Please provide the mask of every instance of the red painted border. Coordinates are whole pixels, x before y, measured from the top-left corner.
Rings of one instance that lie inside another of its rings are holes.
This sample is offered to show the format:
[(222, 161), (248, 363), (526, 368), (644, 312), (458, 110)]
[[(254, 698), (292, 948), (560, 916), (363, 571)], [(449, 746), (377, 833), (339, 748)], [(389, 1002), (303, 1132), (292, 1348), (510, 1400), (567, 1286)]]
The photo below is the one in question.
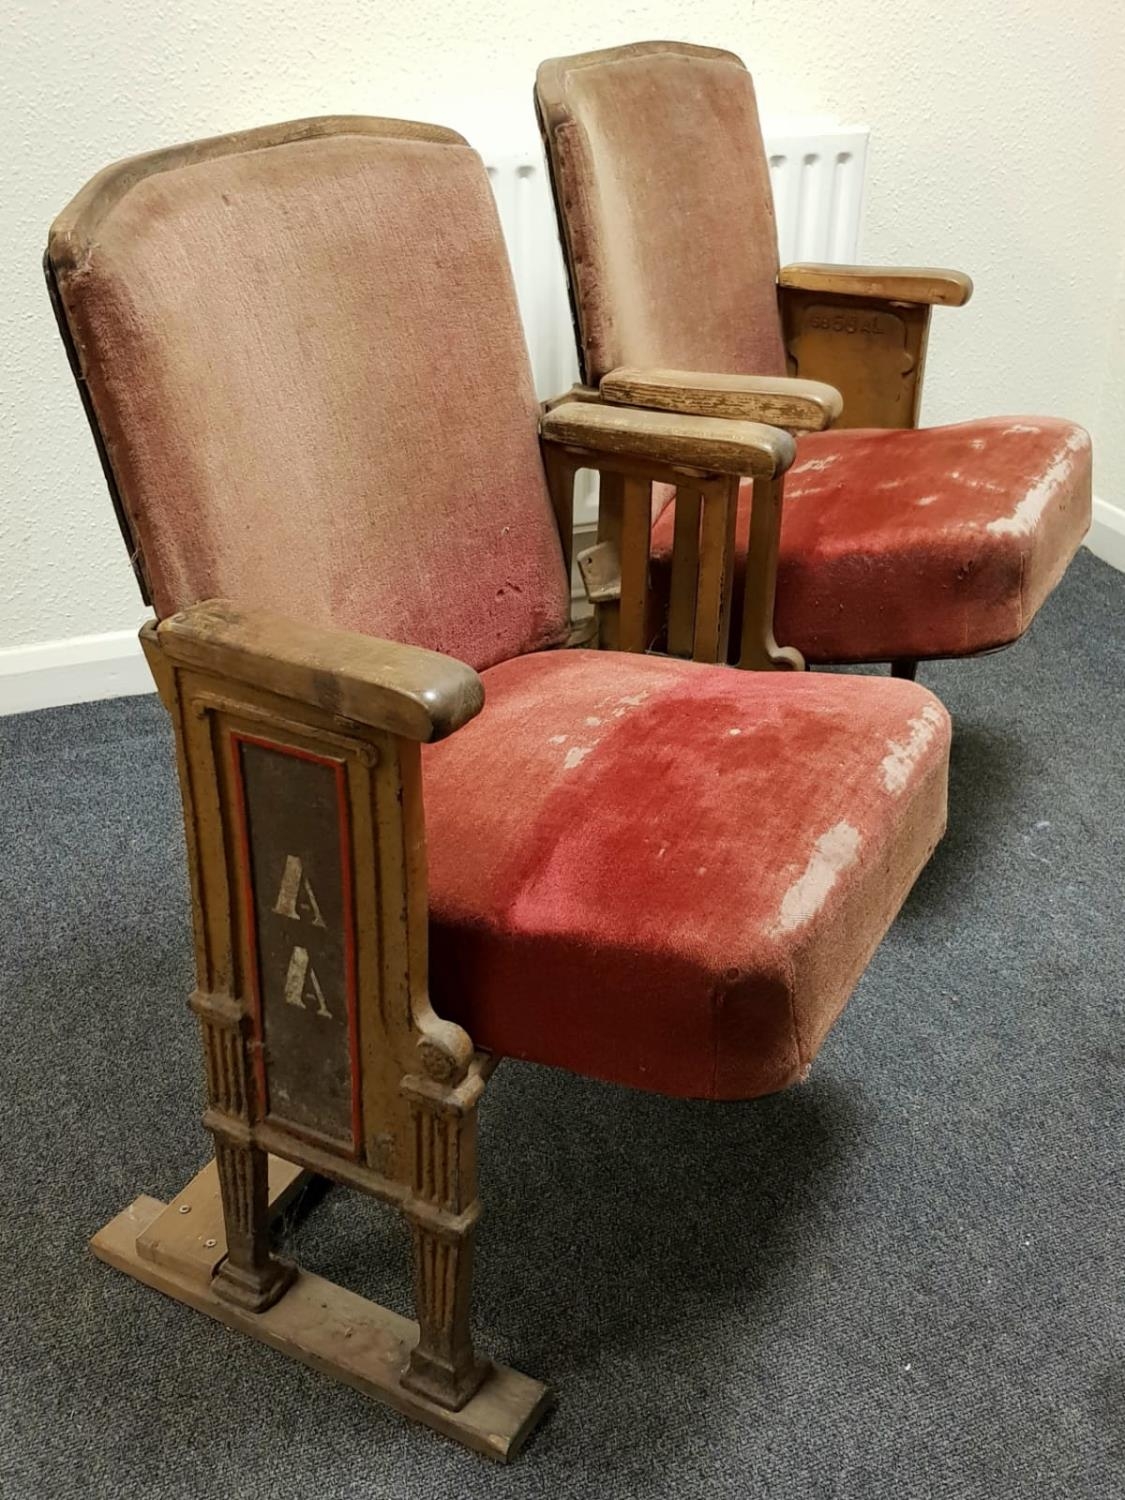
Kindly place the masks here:
[[(341, 895), (345, 921), (344, 948), (352, 1101), (352, 1156), (357, 1160), (361, 1156), (362, 1116), (360, 1085), (354, 893), (351, 831), (347, 792), (347, 762), (232, 729), (229, 736), (236, 801), (243, 894), (249, 925), (249, 952), (251, 1011), (254, 1033), (254, 1065), (263, 1115), (269, 1119), (268, 1092), (264, 1059), (264, 1028), (258, 952), (258, 934), (252, 874), (245, 787), (239, 746), (246, 744), (332, 769), (336, 785), (341, 867)], [(338, 1140), (278, 1118), (273, 1123), (295, 1135), (338, 1150)]]

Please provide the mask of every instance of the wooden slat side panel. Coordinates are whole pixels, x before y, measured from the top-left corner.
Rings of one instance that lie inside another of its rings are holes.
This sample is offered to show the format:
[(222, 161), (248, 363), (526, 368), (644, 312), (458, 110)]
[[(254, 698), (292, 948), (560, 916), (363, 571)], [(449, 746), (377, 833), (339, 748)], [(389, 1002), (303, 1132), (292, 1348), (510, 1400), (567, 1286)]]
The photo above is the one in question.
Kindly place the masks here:
[(649, 591), (649, 554), (651, 530), (651, 484), (644, 479), (629, 477), (623, 483), (620, 551), (621, 567), (621, 589), (619, 611), (619, 649), (630, 652), (643, 652), (649, 644), (647, 630)]
[(709, 482), (704, 490), (700, 542), (700, 556), (693, 656), (698, 661), (713, 663), (725, 660), (726, 634), (729, 629), (729, 611), (735, 516), (733, 512), (737, 497), (737, 483), (720, 480)]
[(700, 554), (700, 529), (702, 497), (698, 490), (682, 485), (676, 488), (674, 531), (668, 626), (668, 650), (671, 655), (689, 659), (693, 654)]

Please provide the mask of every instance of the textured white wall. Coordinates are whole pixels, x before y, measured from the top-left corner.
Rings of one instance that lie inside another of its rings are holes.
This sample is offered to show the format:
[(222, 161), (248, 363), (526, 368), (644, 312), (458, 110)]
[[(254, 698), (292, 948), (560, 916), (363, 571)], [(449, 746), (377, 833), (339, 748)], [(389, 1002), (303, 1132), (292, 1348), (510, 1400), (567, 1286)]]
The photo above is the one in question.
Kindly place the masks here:
[(112, 159), (158, 145), (302, 114), (351, 111), (433, 118), (490, 141), (534, 139), (529, 88), (542, 56), (660, 35), (726, 46), (742, 54), (756, 75), (764, 111), (771, 116), (823, 114), (870, 125), (872, 133), (864, 260), (948, 264), (972, 272), (978, 292), (967, 310), (937, 314), (926, 405), (929, 422), (1004, 411), (1040, 411), (1071, 416), (1093, 428), (1101, 459), (1096, 486), (1105, 497), (1125, 501), (1125, 445), (1120, 432), (1125, 344), (1125, 90), (1121, 86), (1125, 14), (1119, 0), (1085, 0), (1078, 6), (1045, 0), (858, 0), (828, 8), (819, 0), (633, 0), (613, 7), (520, 0), (421, 0), (383, 5), (357, 0), (0, 0), (0, 138), (5, 143), (0, 222), (0, 295), (5, 331), (0, 344), (0, 507), (0, 647), (133, 627), (142, 614), (41, 281), (39, 258), (50, 218), (93, 171)]
[[(1103, 500), (1125, 511), (1125, 245), (1122, 245), (1112, 289), (1107, 286), (1105, 300), (1098, 308), (1104, 320), (1105, 351), (1103, 361), (1105, 373), (1098, 411), (1093, 426), (1098, 446), (1097, 488)], [(1125, 535), (1119, 547), (1112, 555), (1118, 566), (1125, 566)], [(1119, 136), (1119, 163), (1125, 160), (1125, 137)]]

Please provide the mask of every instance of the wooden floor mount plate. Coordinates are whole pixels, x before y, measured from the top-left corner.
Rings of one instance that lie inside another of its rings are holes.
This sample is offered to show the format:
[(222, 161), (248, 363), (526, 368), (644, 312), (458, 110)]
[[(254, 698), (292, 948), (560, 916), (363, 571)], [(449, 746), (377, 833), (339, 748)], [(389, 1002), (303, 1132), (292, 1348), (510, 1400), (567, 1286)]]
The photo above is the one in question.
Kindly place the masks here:
[[(450, 1412), (403, 1388), (399, 1376), (418, 1335), (418, 1324), (316, 1275), (300, 1272), (292, 1286), (270, 1310), (255, 1315), (218, 1300), (212, 1289), (210, 1264), (145, 1254), (156, 1221), (173, 1207), (178, 1215), (191, 1186), (170, 1205), (142, 1195), (93, 1237), (90, 1245), (98, 1258), (147, 1285), (306, 1364), (489, 1458), (510, 1462), (553, 1403), (548, 1387), (507, 1367), (495, 1365), (475, 1396), (458, 1412)], [(207, 1249), (223, 1252), (222, 1240)]]

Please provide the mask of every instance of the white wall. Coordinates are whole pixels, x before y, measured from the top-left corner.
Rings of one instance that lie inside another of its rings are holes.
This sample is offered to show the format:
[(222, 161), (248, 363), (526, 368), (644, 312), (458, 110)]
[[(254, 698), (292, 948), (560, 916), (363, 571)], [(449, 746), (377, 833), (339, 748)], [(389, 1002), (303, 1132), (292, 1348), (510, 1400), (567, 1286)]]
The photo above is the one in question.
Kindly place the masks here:
[(166, 143), (301, 114), (354, 111), (437, 119), (478, 137), (533, 140), (530, 83), (541, 56), (667, 35), (740, 51), (756, 75), (764, 111), (771, 116), (825, 114), (872, 127), (864, 258), (870, 262), (950, 264), (972, 272), (978, 291), (968, 309), (936, 315), (925, 415), (934, 422), (1004, 411), (1058, 412), (1092, 427), (1099, 456), (1096, 488), (1110, 503), (1125, 504), (1125, 446), (1119, 416), (1125, 396), (1125, 109), (1125, 10), (1118, 0), (1083, 0), (1079, 6), (1043, 0), (856, 0), (830, 8), (816, 0), (633, 0), (614, 7), (527, 0), (413, 0), (383, 5), (362, 0), (0, 0), (0, 138), (5, 143), (0, 221), (0, 476), (0, 647), (19, 648), (68, 637), (132, 630), (143, 617), (88, 432), (51, 319), (38, 261), (52, 216), (95, 169), (115, 158)]
[[(1095, 478), (1099, 494), (1095, 501), (1094, 525), (1090, 545), (1104, 558), (1125, 572), (1125, 249), (1123, 245), (1113, 291), (1100, 307), (1105, 323), (1105, 376), (1098, 410), (1093, 426), (1098, 446), (1098, 465)], [(1125, 140), (1119, 149), (1119, 160), (1125, 161)]]

